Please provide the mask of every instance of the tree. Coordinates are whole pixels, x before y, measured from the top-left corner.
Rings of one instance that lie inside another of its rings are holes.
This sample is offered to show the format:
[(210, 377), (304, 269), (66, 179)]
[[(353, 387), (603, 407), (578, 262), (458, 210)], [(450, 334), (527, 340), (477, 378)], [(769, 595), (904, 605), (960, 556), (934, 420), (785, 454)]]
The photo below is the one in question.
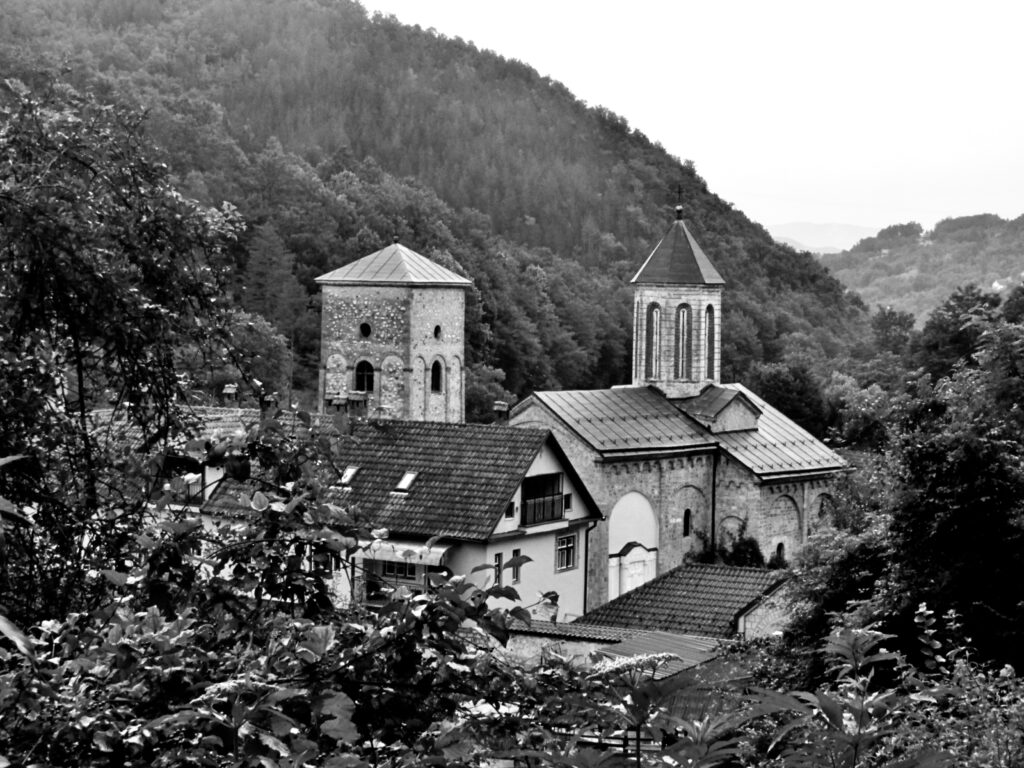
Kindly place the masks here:
[[(55, 81), (38, 96), (16, 81), (8, 81), (0, 96), (0, 414), (0, 455), (23, 454), (30, 457), (0, 478), (3, 497), (34, 510), (35, 528), (19, 530), (9, 546), (22, 549), (17, 572), (4, 570), (5, 588), (15, 615), (30, 619), (58, 607), (87, 606), (86, 572), (111, 565), (135, 527), (143, 504), (136, 491), (146, 474), (147, 455), (187, 425), (178, 405), (182, 391), (174, 364), (175, 351), (185, 344), (203, 346), (224, 335), (224, 262), (236, 228), (234, 212), (204, 209), (181, 197), (169, 184), (167, 168), (149, 159), (139, 113), (119, 106), (103, 106)], [(139, 450), (124, 450), (127, 441)]]
[(902, 354), (909, 344), (913, 333), (915, 319), (912, 313), (895, 310), (889, 306), (884, 307), (879, 305), (871, 319), (871, 325), (877, 350), (897, 354)]
[(998, 295), (981, 291), (977, 286), (971, 284), (957, 289), (947, 300), (930, 315), (915, 343), (912, 351), (914, 362), (934, 379), (949, 375), (957, 362), (962, 361), (966, 364), (973, 364), (971, 357), (976, 350), (981, 333), (979, 321), (990, 320), (1000, 300)]

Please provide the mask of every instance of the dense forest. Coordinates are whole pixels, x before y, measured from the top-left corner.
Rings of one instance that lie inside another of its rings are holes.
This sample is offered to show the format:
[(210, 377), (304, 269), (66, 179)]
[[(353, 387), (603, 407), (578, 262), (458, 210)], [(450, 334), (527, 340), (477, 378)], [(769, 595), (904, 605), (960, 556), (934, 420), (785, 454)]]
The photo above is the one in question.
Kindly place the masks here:
[(374, 251), (393, 238), (475, 279), (468, 321), (469, 413), (481, 416), (495, 396), (522, 396), (535, 389), (601, 387), (628, 380), (631, 309), (628, 280), (667, 229), (677, 200), (699, 241), (728, 282), (724, 310), (723, 377), (744, 380), (757, 362), (778, 363), (809, 344), (820, 358), (843, 355), (865, 327), (864, 307), (811, 257), (775, 243), (764, 230), (709, 190), (690, 162), (680, 162), (606, 109), (587, 107), (561, 86), (519, 62), (366, 12), (350, 0), (181, 0), (137, 2), (114, 0), (7, 0), (0, 29), (0, 59), (6, 72), (37, 83), (40, 65), (64, 69), (69, 80), (107, 100), (128, 100), (147, 109), (146, 128), (182, 193), (204, 204), (237, 206), (247, 225), (234, 252), (236, 301), (273, 324), (296, 355), (292, 378), (297, 391), (314, 387), (319, 338), (314, 277)]
[[(0, 24), (6, 80), (0, 87), (0, 765), (480, 767), (502, 760), (532, 766), (613, 768), (627, 763), (606, 741), (628, 746), (635, 765), (1015, 768), (1024, 760), (1024, 604), (1018, 565), (1024, 542), (1024, 286), (1000, 296), (969, 284), (955, 288), (916, 330), (914, 315), (888, 306), (868, 312), (808, 256), (781, 246), (707, 190), (698, 176), (611, 115), (585, 107), (528, 68), (338, 3), (60, 2), (7, 3)], [(512, 586), (477, 587), (462, 574), (434, 574), (423, 595), (396, 588), (377, 612), (332, 601), (330, 573), (342, 557), (388, 536), (357, 510), (330, 502), (344, 431), (306, 412), (266, 409), (262, 421), (206, 454), (261, 485), (238, 518), (205, 520), (177, 505), (159, 473), (172, 447), (198, 450), (188, 397), (241, 374), (285, 387), (292, 367), (301, 385), (315, 364), (317, 321), (311, 277), (379, 247), (395, 236), (477, 281), (468, 316), (475, 399), (542, 386), (598, 386), (623, 379), (629, 339), (629, 275), (666, 224), (677, 184), (695, 232), (730, 282), (726, 320), (733, 370), (813, 431), (848, 447), (856, 469), (837, 490), (835, 507), (797, 554), (784, 593), (794, 614), (784, 635), (724, 649), (725, 680), (659, 673), (676, 658), (656, 653), (603, 664), (551, 654), (530, 669), (499, 651), (525, 613), (492, 608), (495, 598), (519, 599)], [(432, 111), (449, 104), (450, 125), (404, 119), (406, 101)], [(481, 189), (459, 192), (447, 152)], [(920, 239), (920, 227), (904, 225), (879, 237)], [(514, 120), (501, 98), (522, 100)]]
[(912, 314), (920, 322), (958, 287), (972, 283), (1001, 293), (1021, 283), (1024, 273), (1024, 216), (1008, 221), (991, 213), (943, 219), (928, 233), (916, 222), (888, 226), (872, 237), (864, 238), (846, 252), (822, 255), (821, 261), (841, 281), (859, 294), (869, 306), (884, 306)]

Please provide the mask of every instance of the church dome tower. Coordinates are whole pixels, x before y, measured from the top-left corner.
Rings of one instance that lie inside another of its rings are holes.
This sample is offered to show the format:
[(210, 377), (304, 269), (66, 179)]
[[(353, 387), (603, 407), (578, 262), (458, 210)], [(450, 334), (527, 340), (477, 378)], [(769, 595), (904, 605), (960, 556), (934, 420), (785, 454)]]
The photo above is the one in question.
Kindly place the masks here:
[(695, 397), (707, 384), (720, 382), (721, 332), (721, 302), (724, 280), (704, 253), (683, 222), (681, 205), (676, 210), (676, 218), (668, 232), (657, 245), (631, 281), (634, 287), (633, 386), (654, 385), (670, 398)]
[(322, 327), (319, 412), (341, 408), (356, 416), (455, 423), (464, 421), (465, 294), (472, 282), (396, 242), (372, 254), (317, 278), (322, 290)]

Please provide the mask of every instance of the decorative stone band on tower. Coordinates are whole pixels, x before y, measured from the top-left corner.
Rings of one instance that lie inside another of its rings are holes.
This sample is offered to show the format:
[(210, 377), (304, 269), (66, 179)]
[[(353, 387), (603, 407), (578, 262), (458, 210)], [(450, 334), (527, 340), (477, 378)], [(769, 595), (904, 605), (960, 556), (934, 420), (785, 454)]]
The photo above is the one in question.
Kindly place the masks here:
[(670, 398), (695, 397), (708, 383), (719, 383), (721, 358), (721, 300), (724, 281), (686, 227), (680, 206), (676, 211), (676, 220), (631, 281), (634, 289), (633, 386), (654, 385)]
[(472, 282), (397, 243), (317, 278), (322, 290), (322, 333), (319, 396), (319, 412), (340, 410), (367, 417), (458, 423), (464, 421), (465, 292)]

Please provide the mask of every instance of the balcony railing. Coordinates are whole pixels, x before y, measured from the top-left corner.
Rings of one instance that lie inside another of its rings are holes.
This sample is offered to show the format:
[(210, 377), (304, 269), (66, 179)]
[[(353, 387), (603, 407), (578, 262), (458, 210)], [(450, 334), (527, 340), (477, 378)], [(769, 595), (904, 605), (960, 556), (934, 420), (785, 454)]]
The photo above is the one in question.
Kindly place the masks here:
[(564, 515), (564, 498), (562, 493), (525, 499), (522, 503), (522, 525), (532, 525), (562, 519)]

